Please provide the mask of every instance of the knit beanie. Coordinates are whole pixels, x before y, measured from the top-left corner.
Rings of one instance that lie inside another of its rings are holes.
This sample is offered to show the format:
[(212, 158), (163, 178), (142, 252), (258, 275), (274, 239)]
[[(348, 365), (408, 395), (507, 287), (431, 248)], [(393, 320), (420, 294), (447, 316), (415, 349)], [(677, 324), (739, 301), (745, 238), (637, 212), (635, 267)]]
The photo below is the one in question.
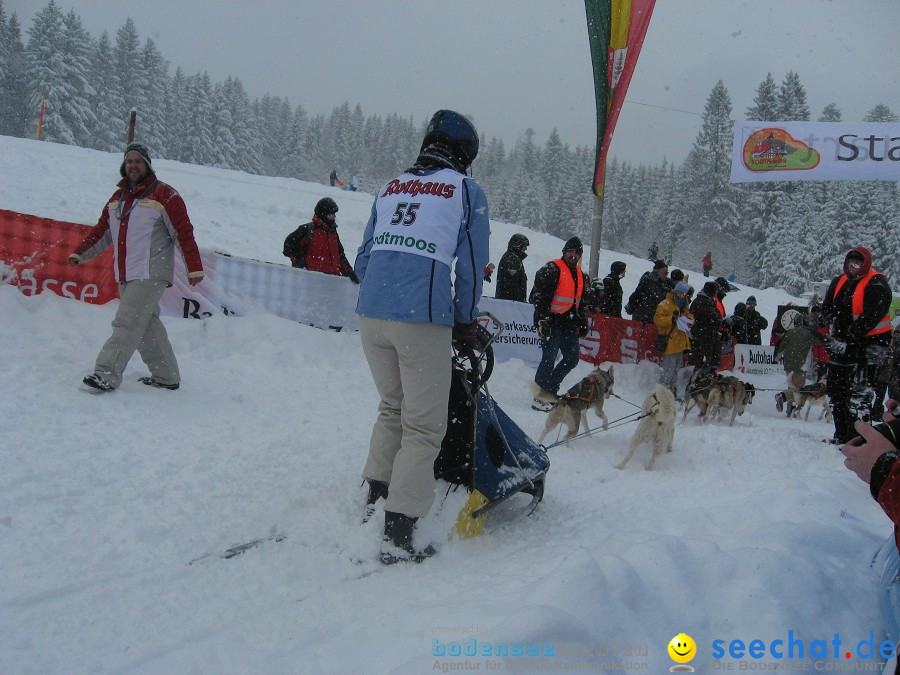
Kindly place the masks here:
[(689, 289), (689, 285), (681, 281), (676, 284), (674, 288), (674, 293), (688, 293)]
[(583, 248), (581, 240), (577, 236), (571, 238), (567, 240), (563, 247), (562, 252), (564, 253), (568, 251), (576, 251), (580, 254), (584, 253), (583, 252)]
[(123, 161), (120, 168), (120, 173), (123, 178), (125, 177), (125, 163), (124, 158), (131, 152), (138, 152), (146, 164), (149, 170), (152, 171), (152, 166), (148, 148), (144, 145), (136, 142), (131, 142), (125, 149), (123, 157)]

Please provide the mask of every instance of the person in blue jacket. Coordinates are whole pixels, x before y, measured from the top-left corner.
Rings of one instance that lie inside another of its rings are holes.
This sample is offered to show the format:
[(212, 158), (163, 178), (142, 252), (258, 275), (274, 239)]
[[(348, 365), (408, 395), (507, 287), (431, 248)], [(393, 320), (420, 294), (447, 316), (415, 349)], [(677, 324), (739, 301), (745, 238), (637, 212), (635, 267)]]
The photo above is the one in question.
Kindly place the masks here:
[[(380, 559), (386, 564), (409, 560), (418, 562), (435, 553), (433, 546), (415, 548), (412, 537), (416, 520), (428, 514), (435, 497), (433, 466), (445, 434), (451, 378), (451, 343), (473, 346), (485, 265), (489, 259), (489, 219), (487, 199), (481, 187), (465, 173), (478, 153), (479, 139), (471, 122), (456, 112), (441, 109), (431, 118), (415, 165), (382, 186), (376, 197), (355, 262), (355, 272), (361, 283), (357, 308), (362, 345), (380, 400), (363, 475), (369, 486), (365, 520), (372, 515), (377, 499), (384, 497), (385, 523)], [(452, 281), (451, 266), (456, 262)]]

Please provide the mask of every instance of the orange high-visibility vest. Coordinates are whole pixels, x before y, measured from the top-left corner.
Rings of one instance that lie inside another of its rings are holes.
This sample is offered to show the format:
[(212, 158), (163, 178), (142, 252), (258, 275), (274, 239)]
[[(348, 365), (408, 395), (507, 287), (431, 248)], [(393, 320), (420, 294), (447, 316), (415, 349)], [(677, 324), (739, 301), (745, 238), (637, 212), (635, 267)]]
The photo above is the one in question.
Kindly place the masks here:
[(574, 305), (578, 307), (581, 301), (584, 283), (580, 268), (576, 268), (577, 273), (573, 275), (567, 264), (561, 258), (553, 261), (560, 270), (559, 279), (550, 307), (551, 313), (565, 313)]
[[(851, 306), (851, 311), (854, 321), (863, 313), (865, 288), (872, 278), (880, 273), (871, 269), (868, 273), (861, 278), (854, 291)], [(885, 333), (892, 330), (892, 325), (890, 315), (886, 314), (875, 327), (866, 334), (867, 337)], [(833, 302), (842, 286), (848, 281), (848, 277), (845, 273), (837, 281), (832, 299)]]
[(725, 318), (726, 312), (723, 303), (717, 295), (714, 299), (719, 314), (720, 314), (721, 318)]

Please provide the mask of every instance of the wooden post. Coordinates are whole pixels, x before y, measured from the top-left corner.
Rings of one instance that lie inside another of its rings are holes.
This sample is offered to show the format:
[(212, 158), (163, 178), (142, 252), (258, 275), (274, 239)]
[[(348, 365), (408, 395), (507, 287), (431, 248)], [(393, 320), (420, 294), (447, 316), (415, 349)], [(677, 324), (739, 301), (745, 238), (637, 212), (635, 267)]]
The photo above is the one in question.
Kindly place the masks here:
[(134, 137), (136, 121), (136, 109), (131, 109), (130, 117), (127, 134), (127, 144), (134, 142)]

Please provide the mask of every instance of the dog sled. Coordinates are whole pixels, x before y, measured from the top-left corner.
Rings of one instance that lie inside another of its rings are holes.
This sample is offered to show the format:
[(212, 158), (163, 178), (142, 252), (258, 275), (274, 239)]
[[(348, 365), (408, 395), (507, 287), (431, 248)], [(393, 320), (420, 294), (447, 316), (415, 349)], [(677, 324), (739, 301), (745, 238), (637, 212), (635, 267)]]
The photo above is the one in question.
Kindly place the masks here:
[(479, 346), (462, 352), (454, 351), (452, 379), (448, 410), (448, 426), (441, 450), (434, 466), (435, 477), (454, 486), (461, 486), (469, 491), (469, 499), (461, 510), (451, 535), (466, 538), (476, 536), (483, 530), (489, 514), (504, 511), (504, 519), (530, 515), (543, 497), (545, 475), (549, 468), (549, 459), (544, 449), (527, 436), (490, 396), (487, 385), (494, 364), (492, 344), (503, 331), (503, 324), (491, 314), (482, 313), (476, 330)]

